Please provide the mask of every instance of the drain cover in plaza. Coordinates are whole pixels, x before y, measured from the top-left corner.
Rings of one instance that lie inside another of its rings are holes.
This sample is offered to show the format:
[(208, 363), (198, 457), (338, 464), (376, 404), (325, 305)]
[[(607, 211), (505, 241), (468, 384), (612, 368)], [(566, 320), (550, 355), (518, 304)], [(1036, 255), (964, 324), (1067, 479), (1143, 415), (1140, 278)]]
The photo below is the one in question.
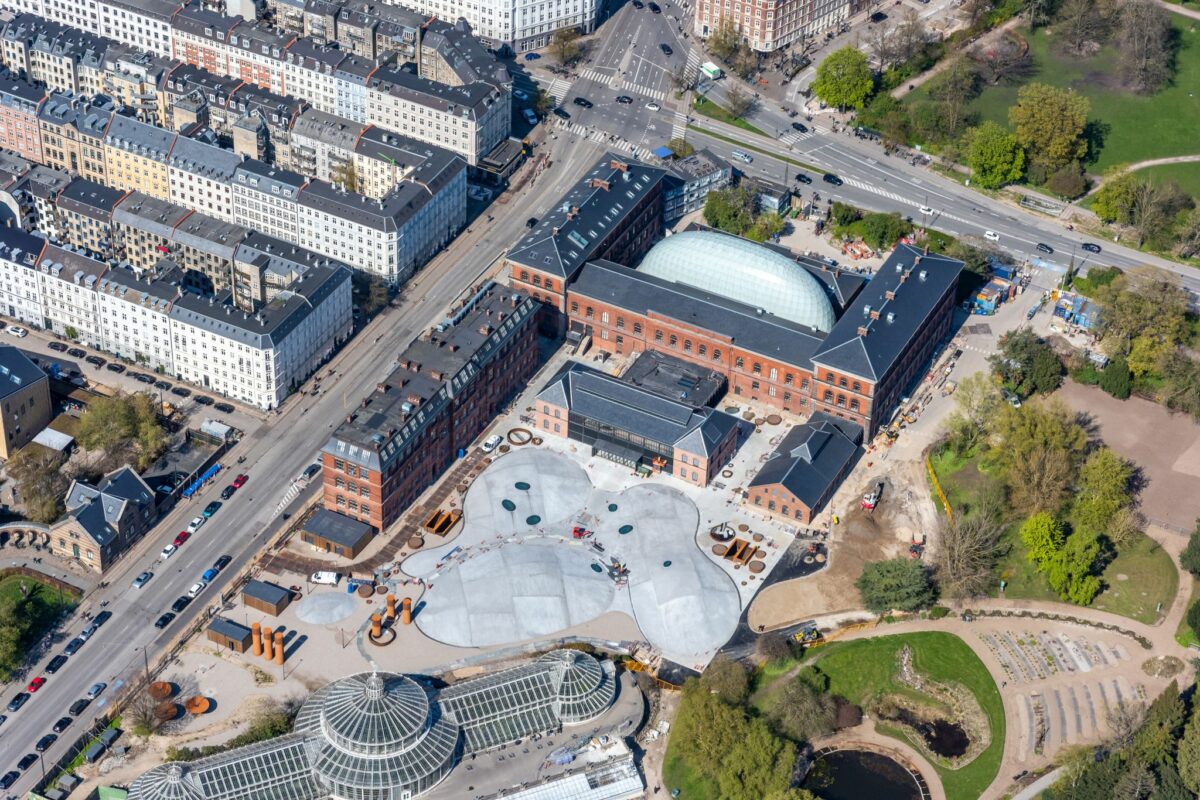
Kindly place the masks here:
[(523, 481), (519, 481), (514, 484), (516, 489), (523, 491), (528, 491), (531, 487), (529, 483)]
[(531, 526), (537, 525), (541, 521), (541, 517), (537, 515), (532, 515), (526, 518), (526, 523)]
[(663, 567), (670, 567), (672, 563), (670, 560), (667, 560), (663, 562)]
[(618, 510), (618, 505), (614, 503), (610, 504), (607, 506), (609, 512), (614, 512)]
[(346, 619), (354, 614), (357, 604), (354, 596), (343, 592), (326, 592), (317, 594), (312, 594), (300, 600), (296, 605), (298, 618), (307, 624), (327, 624), (336, 623)]
[(603, 569), (600, 564), (592, 563), (590, 566), (593, 571), (597, 573), (602, 573)]
[(511, 500), (503, 499), (501, 504), (504, 509), (511, 512), (516, 510), (516, 505)]
[(618, 530), (619, 534), (625, 535), (631, 533), (633, 529), (632, 525), (627, 524), (622, 526)]

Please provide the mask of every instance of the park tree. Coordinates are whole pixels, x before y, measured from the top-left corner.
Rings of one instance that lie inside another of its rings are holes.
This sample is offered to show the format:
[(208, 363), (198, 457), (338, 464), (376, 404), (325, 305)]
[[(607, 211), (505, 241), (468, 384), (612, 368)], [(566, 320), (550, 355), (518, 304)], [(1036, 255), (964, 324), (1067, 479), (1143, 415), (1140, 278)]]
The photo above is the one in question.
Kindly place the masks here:
[(1031, 30), (1035, 30), (1039, 27), (1048, 23), (1052, 18), (1057, 5), (1057, 0), (1021, 0), (1022, 10), (1029, 21)]
[(764, 242), (773, 237), (781, 235), (787, 229), (787, 220), (781, 215), (774, 212), (767, 212), (758, 214), (746, 237), (753, 241)]
[(863, 241), (875, 250), (891, 249), (900, 238), (912, 232), (912, 225), (902, 218), (898, 212), (890, 213), (872, 213), (864, 216), (862, 222), (862, 231)]
[(1072, 199), (1083, 195), (1087, 189), (1088, 184), (1086, 174), (1081, 164), (1077, 161), (1073, 161), (1059, 168), (1048, 177), (1045, 185), (1048, 190), (1066, 199)]
[(568, 66), (576, 62), (583, 55), (583, 47), (578, 29), (572, 28), (564, 28), (555, 32), (551, 38), (548, 50), (553, 58), (563, 66)]
[[(1150, 341), (1174, 345), (1186, 341), (1190, 335), (1189, 324), (1190, 300), (1177, 275), (1151, 267), (1140, 267), (1115, 278), (1111, 283), (1097, 288), (1093, 296), (1101, 307), (1099, 330), (1106, 352), (1111, 356), (1130, 355), (1134, 340), (1144, 336)], [(1131, 363), (1129, 368), (1136, 374), (1135, 364)]]
[(1057, 28), (1059, 40), (1064, 48), (1070, 53), (1077, 56), (1084, 55), (1095, 45), (1104, 41), (1109, 33), (1110, 20), (1106, 15), (1098, 12), (1095, 0), (1064, 0), (1059, 9)]
[(962, 148), (966, 155), (967, 165), (971, 168), (973, 180), (984, 188), (995, 189), (1020, 180), (1024, 172), (1025, 154), (1014, 135), (993, 121), (987, 121), (978, 127), (969, 129), (964, 136)]
[(952, 447), (961, 455), (968, 453), (983, 441), (990, 423), (1003, 404), (1003, 398), (991, 375), (983, 372), (976, 372), (960, 381), (954, 395), (955, 409), (948, 422)]
[(1178, 214), (1193, 207), (1194, 203), (1191, 197), (1173, 182), (1159, 184), (1141, 180), (1134, 187), (1131, 204), (1128, 211), (1127, 225), (1133, 230), (1138, 247), (1149, 241), (1165, 242)]
[(867, 38), (867, 46), (877, 66), (877, 72), (882, 73), (888, 70), (894, 61), (896, 51), (894, 41), (893, 29), (889, 25), (878, 24), (868, 29)]
[(862, 109), (874, 86), (867, 56), (855, 47), (846, 46), (830, 54), (819, 65), (811, 89), (822, 101), (841, 110), (848, 108)]
[(59, 454), (41, 447), (26, 446), (15, 452), (6, 465), (8, 474), (16, 483), (16, 492), (27, 517), (34, 522), (49, 524), (57, 520), (64, 510), (64, 497), (71, 480), (62, 470), (63, 460)]
[[(1192, 709), (1181, 736), (1177, 748), (1176, 761), (1179, 774), (1185, 786), (1193, 793), (1200, 794), (1200, 703), (1193, 702)], [(1198, 625), (1193, 630), (1200, 628), (1200, 612), (1196, 621)], [(1200, 607), (1200, 600), (1191, 607)], [(1189, 625), (1191, 614), (1191, 609), (1189, 609)]]
[(1157, 785), (1155, 776), (1146, 764), (1134, 761), (1128, 763), (1113, 787), (1111, 797), (1115, 800), (1146, 800)]
[(1053, 392), (1060, 386), (1065, 369), (1052, 348), (1038, 337), (1028, 325), (1002, 335), (999, 341), (999, 352), (989, 358), (989, 363), (1001, 381), (1022, 397)]
[(747, 697), (749, 685), (749, 675), (745, 666), (739, 661), (719, 655), (710, 663), (701, 676), (700, 681), (702, 687), (713, 694), (723, 702), (733, 706), (740, 705)]
[(1132, 388), (1130, 367), (1124, 355), (1119, 354), (1110, 359), (1100, 374), (1099, 385), (1101, 389), (1114, 397), (1124, 400), (1130, 396)]
[(707, 48), (721, 60), (728, 59), (735, 51), (742, 38), (737, 25), (733, 18), (723, 16), (718, 20), (706, 41)]
[(704, 218), (706, 223), (713, 227), (739, 236), (745, 234), (751, 227), (757, 214), (757, 197), (747, 186), (736, 186), (710, 192), (707, 196), (704, 209)]
[(1061, 524), (1048, 512), (1040, 512), (1028, 518), (1021, 526), (1019, 535), (1025, 547), (1028, 560), (1036, 566), (1051, 560), (1062, 548), (1066, 538), (1066, 534)]
[(1000, 469), (1009, 490), (1012, 506), (1027, 513), (1054, 512), (1061, 507), (1074, 476), (1076, 462), (1083, 453), (1087, 440), (1086, 431), (1076, 421), (1073, 414), (1060, 400), (1024, 403), (1019, 409), (1005, 405), (993, 420), (992, 431), (997, 441), (991, 451), (991, 457)]
[(984, 595), (992, 583), (996, 556), (1004, 526), (988, 514), (976, 512), (943, 521), (934, 561), (934, 573), (941, 595), (954, 598), (972, 598)]
[(1172, 27), (1169, 13), (1154, 0), (1125, 0), (1120, 9), (1115, 39), (1119, 72), (1125, 85), (1139, 93), (1148, 94), (1158, 91), (1170, 80), (1174, 72), (1172, 42)]
[(1173, 759), (1177, 740), (1183, 728), (1186, 710), (1176, 681), (1172, 681), (1148, 707), (1144, 720), (1133, 737), (1132, 746), (1132, 756), (1134, 761), (1156, 767), (1168, 763)]
[(674, 138), (668, 143), (668, 147), (677, 158), (687, 158), (695, 153), (695, 148), (688, 142), (684, 139), (678, 138)]
[(1017, 84), (1028, 78), (1034, 70), (1034, 63), (1025, 40), (1014, 32), (1006, 32), (987, 44), (981, 45), (970, 52), (970, 59), (984, 81), (996, 86), (1002, 83)]
[(556, 102), (553, 96), (548, 93), (545, 89), (539, 87), (533, 100), (533, 109), (537, 115), (544, 116), (549, 113), (555, 107)]
[(725, 108), (734, 118), (739, 119), (743, 118), (753, 110), (756, 104), (755, 98), (748, 92), (736, 85), (731, 85), (725, 93), (724, 104)]
[(970, 29), (977, 30), (985, 25), (995, 6), (994, 0), (964, 0), (961, 6), (962, 13), (965, 18)]
[(927, 567), (918, 560), (905, 557), (899, 557), (888, 560), (867, 563), (855, 585), (859, 590), (864, 606), (873, 613), (882, 614), (895, 610), (909, 612), (918, 610), (931, 606), (935, 599), (935, 591)]
[(1200, 254), (1200, 209), (1193, 209), (1186, 217), (1175, 231), (1176, 241), (1174, 252), (1180, 258), (1193, 258)]
[(1190, 535), (1188, 542), (1181, 554), (1180, 559), (1180, 563), (1182, 567), (1196, 578), (1200, 578), (1200, 520), (1197, 520), (1196, 525), (1193, 531)]
[(1046, 561), (1039, 563), (1039, 571), (1045, 572), (1050, 588), (1056, 592), (1062, 600), (1081, 606), (1090, 604), (1102, 587), (1100, 580), (1094, 573), (1101, 549), (1098, 537), (1077, 531), (1068, 536), (1059, 552)]
[(1091, 103), (1085, 97), (1070, 89), (1063, 89), (1037, 82), (1024, 85), (1019, 89), (1017, 103), (1009, 109), (1009, 120), (1014, 129), (1018, 141), (1036, 162), (1050, 172), (1073, 161), (1083, 160), (1087, 153), (1087, 141), (1084, 135)]
[(167, 437), (157, 418), (157, 399), (146, 393), (121, 394), (92, 401), (80, 417), (76, 439), (85, 449), (102, 452), (107, 468), (113, 468), (127, 461), (133, 461), (139, 470), (143, 470), (156, 460), (166, 447)]
[(789, 638), (785, 634), (776, 632), (769, 632), (760, 635), (755, 643), (755, 653), (764, 662), (778, 661), (792, 656), (792, 649)]
[(1158, 394), (1159, 398), (1169, 409), (1190, 415), (1195, 419), (1200, 419), (1200, 363), (1181, 350), (1177, 349), (1167, 355), (1160, 366), (1160, 372), (1162, 383)]
[(808, 683), (797, 678), (787, 680), (769, 714), (769, 719), (776, 731), (796, 742), (811, 742), (817, 738), (829, 735), (834, 730), (835, 702), (830, 695), (816, 690)]
[(734, 72), (744, 79), (750, 79), (759, 67), (758, 56), (752, 48), (743, 40), (738, 45), (730, 59), (730, 64)]
[(1173, 763), (1164, 763), (1157, 768), (1158, 783), (1151, 795), (1151, 800), (1195, 800), (1195, 795), (1187, 788)]
[(938, 108), (940, 121), (946, 136), (952, 139), (957, 137), (967, 122), (970, 115), (968, 109), (970, 102), (979, 94), (980, 86), (979, 74), (963, 55), (954, 55), (943, 70), (929, 81), (928, 89)]
[(1135, 174), (1123, 168), (1107, 173), (1103, 183), (1093, 196), (1092, 209), (1103, 222), (1127, 224), (1129, 222), (1139, 181)]
[(1131, 484), (1134, 474), (1133, 466), (1126, 460), (1107, 447), (1099, 447), (1090, 453), (1082, 465), (1077, 483), (1075, 500), (1071, 516), (1076, 529), (1095, 534), (1106, 533), (1115, 516), (1131, 503)]

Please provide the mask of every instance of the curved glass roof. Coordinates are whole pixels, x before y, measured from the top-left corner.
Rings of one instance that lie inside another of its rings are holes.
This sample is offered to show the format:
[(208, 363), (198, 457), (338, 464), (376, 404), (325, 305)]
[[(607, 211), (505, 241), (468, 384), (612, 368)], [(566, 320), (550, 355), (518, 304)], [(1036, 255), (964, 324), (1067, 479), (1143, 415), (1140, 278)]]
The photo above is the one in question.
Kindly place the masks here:
[(330, 685), (321, 705), (321, 721), (326, 738), (339, 747), (363, 754), (385, 754), (401, 749), (421, 736), (429, 726), (430, 704), (425, 692), (412, 680), (402, 675), (355, 674)]
[(638, 267), (639, 272), (694, 287), (763, 310), (779, 317), (825, 332), (830, 331), (836, 321), (833, 307), (822, 286), (805, 268), (783, 254), (753, 242), (715, 231), (688, 231), (668, 237), (651, 248)]
[(573, 723), (593, 718), (608, 708), (615, 697), (616, 685), (614, 678), (596, 659), (585, 653), (574, 650), (565, 649), (552, 651), (541, 657), (540, 661), (554, 663), (558, 671), (558, 715), (564, 722)]

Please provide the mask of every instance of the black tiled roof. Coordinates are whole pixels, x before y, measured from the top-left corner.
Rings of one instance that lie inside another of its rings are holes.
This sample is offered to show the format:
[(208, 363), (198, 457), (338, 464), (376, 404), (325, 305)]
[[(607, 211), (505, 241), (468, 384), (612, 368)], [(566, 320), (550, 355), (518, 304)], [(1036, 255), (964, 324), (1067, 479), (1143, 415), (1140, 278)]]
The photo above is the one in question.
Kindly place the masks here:
[(808, 421), (791, 429), (750, 483), (750, 487), (779, 484), (812, 510), (818, 505), (861, 452), (862, 428), (855, 423), (819, 411), (812, 414)]

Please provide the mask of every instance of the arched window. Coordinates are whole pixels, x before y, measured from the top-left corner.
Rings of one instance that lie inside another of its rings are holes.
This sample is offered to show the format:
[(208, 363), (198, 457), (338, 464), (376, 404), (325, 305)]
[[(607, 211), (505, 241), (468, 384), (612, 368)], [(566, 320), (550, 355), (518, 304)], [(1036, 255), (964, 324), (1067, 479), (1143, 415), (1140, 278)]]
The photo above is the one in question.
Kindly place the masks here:
[(824, 393), (824, 402), (833, 402), (833, 392), (827, 389)]
[(721, 360), (721, 352), (718, 348), (713, 350), (712, 358), (715, 362)]
[(757, 375), (761, 374), (762, 368), (760, 363), (754, 362), (752, 365), (752, 370), (753, 374)]
[(741, 357), (737, 357), (735, 360), (735, 367), (739, 369), (744, 369), (744, 359)]
[(676, 335), (672, 334), (669, 338), (669, 346), (673, 347), (677, 346), (678, 340)]
[(858, 399), (851, 399), (850, 404), (850, 409), (856, 412), (860, 410), (860, 403)]
[(520, 272), (520, 280), (528, 282), (529, 278), (529, 272), (524, 270)]
[(861, 393), (862, 387), (860, 382), (856, 381), (853, 385), (853, 391), (856, 393)]
[(643, 329), (641, 323), (635, 323), (633, 326), (633, 333), (636, 335), (640, 335)]
[(570, 311), (573, 313), (578, 313), (579, 307), (577, 302), (572, 301), (570, 305)]
[(701, 344), (698, 348), (698, 355), (703, 356), (707, 356), (707, 345)]
[(684, 348), (685, 352), (691, 352), (693, 347), (691, 339), (684, 339)]

